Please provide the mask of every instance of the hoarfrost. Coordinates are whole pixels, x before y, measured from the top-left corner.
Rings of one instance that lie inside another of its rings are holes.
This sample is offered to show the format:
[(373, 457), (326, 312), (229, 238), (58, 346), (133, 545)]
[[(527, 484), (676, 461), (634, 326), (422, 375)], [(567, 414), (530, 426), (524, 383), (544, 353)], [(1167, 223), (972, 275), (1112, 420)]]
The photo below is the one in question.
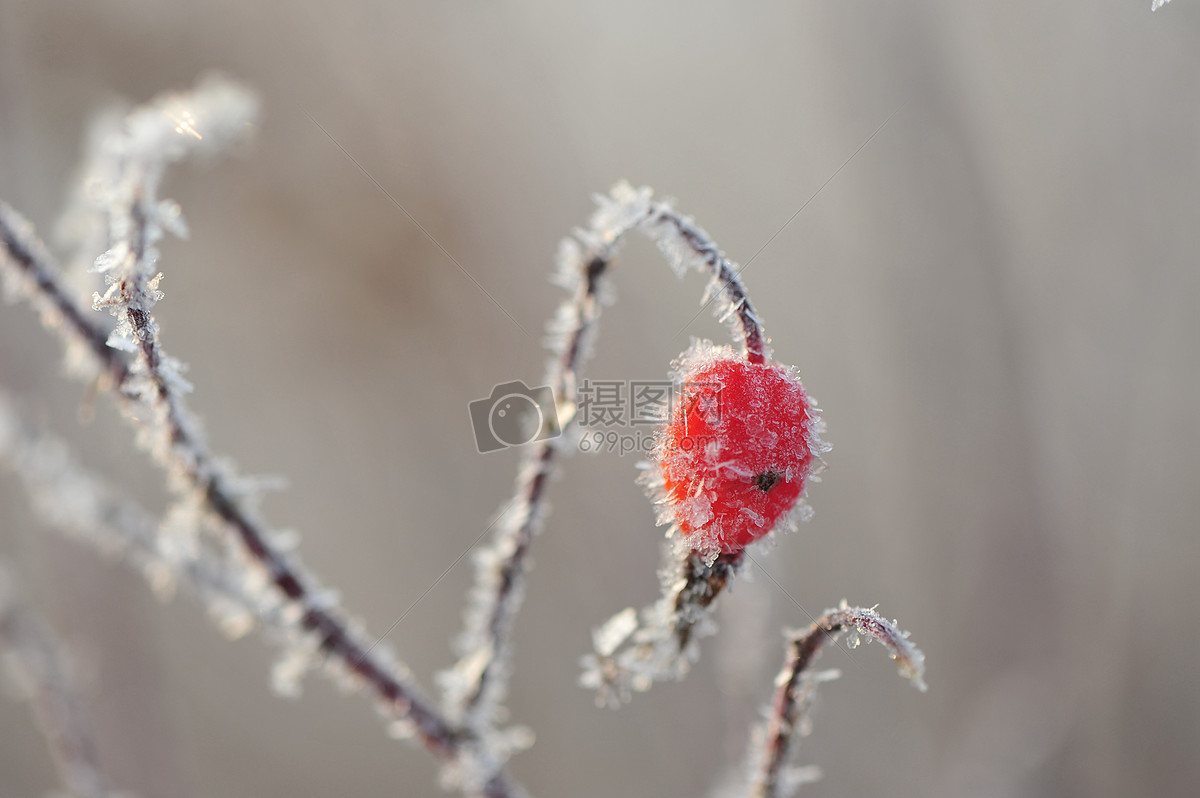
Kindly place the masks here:
[[(767, 354), (765, 336), (733, 265), (693, 220), (674, 211), (668, 202), (655, 201), (649, 187), (636, 188), (621, 180), (605, 195), (598, 195), (590, 223), (559, 246), (557, 270), (552, 279), (571, 293), (546, 328), (552, 356), (545, 382), (554, 391), (568, 420), (562, 436), (531, 449), (517, 487), (517, 504), (529, 517), (519, 523), (499, 523), (488, 555), (476, 557), (477, 577), (468, 605), (466, 629), (458, 644), (463, 660), (444, 680), (449, 694), (457, 697), (449, 706), (466, 715), (469, 726), (484, 728), (504, 692), (510, 620), (519, 605), (528, 544), (539, 529), (545, 502), (542, 487), (547, 464), (577, 438), (569, 421), (582, 365), (590, 355), (600, 308), (611, 296), (606, 273), (624, 238), (635, 230), (651, 238), (679, 277), (696, 268), (712, 275), (705, 301), (715, 296), (714, 311), (734, 327), (734, 339), (742, 342), (751, 361), (761, 362)], [(712, 627), (706, 611), (719, 586), (697, 608), (688, 604), (644, 610), (638, 630), (626, 633), (629, 645), (619, 651), (607, 651), (610, 641), (629, 626), (629, 613), (619, 614), (598, 636), (598, 653), (586, 661), (584, 682), (600, 691), (600, 702), (620, 702), (629, 690), (644, 689), (659, 678), (676, 678), (686, 672), (695, 651), (695, 639)], [(721, 558), (714, 550), (693, 557), (685, 549), (672, 548), (700, 570), (711, 571)], [(700, 524), (711, 512), (711, 501), (698, 494), (686, 509)], [(660, 503), (659, 520), (669, 520), (671, 512)], [(478, 673), (482, 682), (471, 686), (466, 673)], [(673, 601), (668, 590), (660, 604)], [(475, 658), (487, 663), (481, 669)]]
[(318, 648), (313, 638), (301, 638), (287, 646), (272, 668), (270, 682), (272, 689), (279, 695), (286, 698), (298, 698), (302, 693), (302, 679), (307, 672), (315, 667)]
[(699, 653), (699, 640), (715, 632), (714, 600), (741, 564), (741, 558), (714, 552), (711, 560), (694, 551), (668, 542), (667, 566), (661, 573), (663, 594), (657, 602), (637, 613), (631, 608), (623, 610), (593, 632), (594, 651), (582, 658), (581, 686), (595, 692), (597, 705), (615, 708), (629, 701), (635, 692), (646, 692), (655, 682), (679, 680), (687, 674)]
[(391, 738), (398, 740), (410, 740), (414, 738), (417, 732), (415, 725), (409, 719), (393, 720), (386, 725), (386, 731)]
[(162, 200), (156, 210), (156, 217), (164, 229), (176, 237), (182, 239), (188, 238), (190, 233), (188, 226), (183, 216), (179, 203), (173, 200)]
[(210, 615), (222, 633), (231, 640), (239, 639), (253, 630), (257, 622), (254, 614), (246, 609), (244, 605), (226, 600), (224, 597), (213, 597), (208, 604), (208, 608)]
[[(93, 259), (92, 271), (105, 275), (107, 291), (93, 294), (93, 307), (108, 309), (119, 320), (109, 344), (125, 351), (136, 351), (137, 343), (156, 331), (148, 312), (163, 296), (157, 285), (162, 274), (155, 275), (160, 253), (154, 245), (167, 232), (185, 238), (188, 232), (178, 203), (156, 197), (166, 165), (193, 155), (212, 156), (247, 135), (257, 115), (255, 98), (248, 91), (223, 78), (212, 76), (202, 79), (192, 92), (167, 94), (129, 113), (120, 124), (107, 123), (91, 145), (89, 161), (81, 180), (87, 188), (80, 192), (70, 217), (61, 224), (67, 229), (86, 230), (99, 226), (86, 221), (87, 210), (101, 218), (108, 237), (102, 254)], [(76, 242), (82, 250), (94, 252), (95, 235), (80, 234)]]
[(94, 379), (115, 365), (97, 354), (88, 335), (80, 335), (81, 311), (73, 299), (62, 291), (58, 285), (54, 259), (36, 235), (32, 224), (8, 205), (0, 202), (0, 275), (5, 295), (9, 300), (23, 299), (29, 303), (45, 328), (57, 334), (65, 344), (68, 373), (86, 380)]
[[(47, 326), (60, 331), (73, 362), (88, 354), (99, 386), (111, 389), (124, 415), (135, 424), (137, 441), (166, 473), (172, 491), (182, 499), (161, 531), (139, 511), (107, 494), (96, 480), (72, 467), (57, 447), (0, 418), (4, 450), (0, 453), (27, 482), (43, 516), (72, 534), (125, 554), (162, 590), (177, 583), (197, 587), (217, 623), (228, 633), (242, 633), (259, 619), (284, 650), (271, 675), (274, 688), (283, 694), (295, 695), (305, 672), (317, 668), (347, 688), (368, 686), (379, 710), (392, 720), (410, 720), (421, 742), (440, 757), (510, 796), (521, 792), (509, 787), (498, 756), (528, 743), (529, 735), (518, 729), (473, 738), (438, 712), (413, 684), (410, 675), (337, 609), (337, 599), (275, 544), (278, 536), (255, 511), (258, 487), (237, 475), (235, 468), (213, 456), (183, 398), (190, 389), (181, 363), (163, 352), (153, 308), (161, 299), (158, 242), (167, 234), (188, 234), (177, 204), (156, 196), (166, 166), (188, 155), (210, 155), (245, 134), (255, 114), (251, 95), (226, 80), (201, 81), (193, 92), (164, 96), (112, 123), (95, 137), (76, 218), (65, 224), (93, 270), (102, 275), (107, 288), (92, 295), (96, 309), (106, 309), (118, 320), (112, 333), (88, 319), (62, 285), (66, 284), (27, 221), (0, 204), (0, 273), (8, 290), (29, 299)], [(531, 500), (518, 509), (524, 529), (536, 526), (545, 505)], [(193, 517), (197, 496), (203, 505), (202, 520)], [(499, 686), (488, 692), (490, 702), (503, 693)], [(507, 593), (514, 604), (520, 600), (520, 589)], [(486, 670), (503, 676), (504, 663)], [(500, 546), (501, 556), (516, 550)]]
[(593, 632), (593, 643), (596, 653), (603, 657), (610, 656), (637, 628), (637, 612), (632, 606), (613, 616), (610, 620)]
[(160, 525), (137, 504), (118, 496), (113, 489), (78, 465), (61, 442), (43, 434), (23, 419), (12, 401), (0, 392), (0, 464), (19, 476), (38, 513), (47, 523), (68, 536), (94, 546), (111, 556), (124, 555), (142, 572), (160, 598), (169, 598), (180, 582), (206, 600), (215, 616), (232, 626), (244, 626), (246, 616), (279, 625), (275, 603), (259, 578), (241, 578), (200, 541), (202, 517), (196, 495), (185, 495), (172, 505)]
[(785, 798), (796, 785), (789, 771), (788, 761), (797, 735), (806, 736), (811, 730), (811, 712), (818, 685), (840, 677), (838, 670), (815, 671), (812, 665), (824, 646), (844, 634), (848, 640), (860, 635), (868, 640), (877, 640), (887, 647), (901, 674), (923, 691), (923, 654), (908, 641), (908, 634), (900, 630), (894, 621), (887, 621), (872, 609), (849, 606), (844, 600), (838, 609), (828, 610), (807, 629), (787, 631), (788, 651), (783, 668), (775, 680), (775, 694), (764, 725), (754, 732), (746, 772), (747, 794), (769, 798)]
[(783, 769), (780, 774), (779, 795), (784, 796), (793, 794), (799, 787), (819, 782), (824, 776), (819, 766), (808, 765), (806, 766), (790, 766)]

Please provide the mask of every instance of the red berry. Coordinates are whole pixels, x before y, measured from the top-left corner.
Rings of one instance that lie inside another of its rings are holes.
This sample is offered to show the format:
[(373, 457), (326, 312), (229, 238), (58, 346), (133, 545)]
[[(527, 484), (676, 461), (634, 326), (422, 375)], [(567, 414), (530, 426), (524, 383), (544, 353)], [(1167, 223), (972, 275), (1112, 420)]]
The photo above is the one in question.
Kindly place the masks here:
[(671, 419), (659, 438), (658, 457), (669, 516), (696, 550), (735, 552), (771, 531), (799, 502), (818, 456), (828, 449), (819, 438), (820, 419), (794, 370), (772, 363), (755, 364), (735, 355), (731, 349), (699, 345), (684, 356), (681, 363), (682, 389)]

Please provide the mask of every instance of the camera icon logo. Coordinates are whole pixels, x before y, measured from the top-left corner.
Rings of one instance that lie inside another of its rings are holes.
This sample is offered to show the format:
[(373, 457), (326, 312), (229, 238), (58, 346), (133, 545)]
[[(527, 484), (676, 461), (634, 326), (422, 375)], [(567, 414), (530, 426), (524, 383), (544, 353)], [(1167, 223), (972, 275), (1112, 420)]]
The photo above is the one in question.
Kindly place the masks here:
[(524, 382), (518, 380), (499, 384), (494, 387), (489, 397), (469, 402), (469, 411), (477, 448), (481, 454), (557, 437), (562, 433), (553, 392), (549, 386), (528, 387)]

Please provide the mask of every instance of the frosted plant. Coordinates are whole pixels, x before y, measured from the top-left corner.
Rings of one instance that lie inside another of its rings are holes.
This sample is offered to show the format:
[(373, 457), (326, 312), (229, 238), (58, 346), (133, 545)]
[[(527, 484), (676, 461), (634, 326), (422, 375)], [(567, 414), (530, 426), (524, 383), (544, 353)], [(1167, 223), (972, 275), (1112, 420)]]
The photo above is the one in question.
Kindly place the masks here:
[(36, 428), (23, 417), (16, 404), (0, 390), (0, 467), (18, 477), (42, 521), (66, 536), (97, 547), (104, 555), (124, 559), (141, 571), (158, 596), (168, 599), (179, 587), (197, 594), (205, 602), (218, 626), (231, 638), (241, 637), (258, 623), (277, 629), (286, 628), (281, 604), (259, 585), (250, 584), (236, 569), (221, 562), (216, 553), (199, 553), (196, 539), (187, 537), (187, 524), (182, 526), (169, 515), (161, 524), (139, 505), (121, 495), (77, 463), (64, 443)]
[(775, 680), (776, 690), (766, 724), (753, 735), (749, 764), (746, 794), (754, 798), (786, 798), (800, 785), (814, 779), (820, 773), (811, 767), (791, 768), (788, 761), (797, 734), (807, 736), (812, 728), (809, 714), (818, 684), (838, 677), (838, 671), (812, 671), (813, 662), (823, 647), (844, 635), (847, 647), (853, 650), (863, 641), (879, 641), (888, 649), (902, 676), (924, 692), (924, 655), (908, 639), (908, 634), (899, 630), (895, 622), (878, 615), (873, 608), (850, 607), (844, 600), (837, 610), (828, 610), (807, 629), (788, 632), (787, 654), (783, 668)]
[[(803, 494), (821, 468), (823, 422), (792, 368), (773, 363), (761, 322), (733, 265), (701, 228), (644, 189), (621, 183), (601, 197), (591, 221), (560, 246), (557, 279), (570, 295), (550, 324), (552, 356), (547, 377), (563, 434), (531, 445), (516, 479), (516, 495), (499, 517), (493, 539), (478, 555), (455, 665), (439, 675), (439, 700), (427, 697), (404, 666), (360, 628), (294, 554), (295, 535), (272, 527), (256, 508), (264, 482), (243, 476), (210, 451), (187, 404), (183, 365), (165, 352), (152, 309), (161, 298), (158, 243), (164, 234), (187, 235), (179, 207), (157, 195), (165, 167), (183, 158), (213, 154), (252, 131), (257, 105), (247, 90), (221, 78), (207, 78), (191, 92), (164, 96), (120, 118), (109, 116), (95, 130), (79, 193), (65, 223), (80, 252), (73, 260), (104, 276), (107, 290), (93, 296), (92, 306), (117, 318), (111, 331), (80, 307), (52, 256), (20, 214), (0, 202), (0, 273), (9, 294), (29, 302), (65, 345), (70, 371), (109, 393), (135, 428), (138, 443), (166, 475), (174, 502), (158, 522), (78, 464), (62, 444), (31, 426), (0, 394), (0, 462), (18, 475), (44, 522), (66, 534), (122, 556), (140, 569), (161, 595), (181, 585), (205, 601), (219, 626), (233, 636), (259, 626), (282, 650), (270, 681), (280, 695), (298, 695), (304, 675), (315, 670), (370, 697), (392, 735), (414, 739), (442, 764), (442, 783), (467, 795), (500, 798), (527, 794), (507, 775), (507, 760), (533, 739), (524, 728), (501, 728), (511, 659), (511, 631), (522, 602), (531, 546), (546, 521), (548, 484), (561, 459), (580, 440), (575, 403), (602, 307), (614, 299), (607, 275), (623, 240), (635, 230), (653, 240), (679, 276), (697, 269), (711, 276), (704, 300), (730, 328), (735, 348), (698, 342), (675, 363), (684, 398), (662, 429), (643, 479), (667, 532), (660, 601), (639, 613), (627, 608), (596, 630), (582, 680), (604, 704), (617, 705), (657, 681), (682, 678), (699, 652), (698, 639), (715, 631), (712, 608), (743, 562), (746, 548), (810, 515)], [(748, 783), (753, 794), (776, 794), (782, 777), (792, 729), (808, 705), (808, 664), (823, 640), (846, 628), (885, 641), (909, 677), (920, 681), (921, 655), (894, 626), (868, 611), (842, 608), (794, 640), (793, 675), (766, 734), (773, 751), (754, 766), (765, 775)], [(718, 391), (729, 414), (717, 412), (708, 388)]]
[[(657, 681), (678, 679), (687, 673), (699, 650), (697, 641), (715, 629), (711, 616), (715, 599), (740, 568), (745, 545), (811, 515), (802, 493), (820, 470), (821, 456), (830, 449), (819, 437), (824, 428), (815, 404), (806, 396), (795, 372), (772, 363), (762, 325), (735, 267), (704, 231), (665, 203), (653, 201), (649, 188), (635, 190), (622, 182), (606, 197), (597, 197), (600, 207), (587, 228), (562, 245), (559, 268), (569, 283), (570, 275), (602, 273), (614, 247), (634, 229), (653, 239), (679, 277), (694, 269), (712, 275), (703, 299), (728, 326), (740, 353), (699, 341), (676, 362), (677, 380), (684, 390), (673, 417), (659, 434), (654, 463), (644, 464), (643, 482), (658, 508), (658, 523), (666, 526), (673, 543), (665, 549), (661, 600), (639, 614), (627, 607), (595, 632), (595, 652), (583, 658), (582, 685), (597, 691), (597, 703), (615, 706)], [(578, 294), (558, 314), (567, 330), (580, 315)]]
[(10, 690), (29, 704), (37, 723), (49, 745), (57, 769), (65, 787), (74, 798), (117, 798), (117, 793), (111, 791), (100, 768), (91, 727), (76, 689), (75, 681), (62, 643), (41, 616), (19, 598), (14, 578), (4, 563), (0, 562), (0, 678)]
[[(466, 614), (466, 630), (458, 641), (462, 659), (440, 679), (451, 701), (450, 711), (481, 734), (488, 733), (505, 688), (511, 621), (520, 604), (529, 548), (543, 521), (545, 492), (557, 458), (575, 445), (574, 401), (582, 367), (590, 355), (602, 304), (613, 301), (607, 273), (624, 239), (635, 230), (653, 240), (679, 277), (694, 269), (712, 275), (705, 296), (719, 318), (726, 322), (749, 362), (761, 365), (770, 355), (759, 318), (732, 263), (728, 261), (705, 232), (666, 203), (654, 200), (650, 188), (634, 188), (624, 181), (596, 199), (598, 207), (588, 225), (560, 244), (556, 281), (570, 294), (550, 324), (551, 360), (545, 382), (560, 399), (559, 421), (564, 434), (544, 440), (529, 451), (519, 474), (516, 495), (502, 516), (491, 544), (476, 555), (477, 578)], [(663, 601), (643, 616), (647, 627), (642, 633), (664, 641), (649, 669), (653, 678), (684, 672), (693, 631), (708, 632), (702, 616), (740, 562), (740, 557), (694, 552), (689, 544), (671, 549)], [(593, 675), (595, 668), (583, 678), (586, 685), (599, 688), (611, 680)], [(623, 693), (605, 689), (604, 696)]]
[(719, 554), (713, 561), (698, 553), (685, 551), (680, 558), (678, 546), (668, 543), (664, 548), (664, 564), (660, 571), (662, 594), (659, 600), (639, 613), (630, 607), (616, 614), (593, 632), (594, 651), (582, 658), (581, 686), (596, 691), (596, 704), (615, 708), (630, 700), (633, 692), (645, 692), (656, 682), (683, 678), (699, 655), (699, 639), (715, 632), (714, 601), (743, 563), (743, 554)]
[(8, 294), (26, 298), (40, 313), (43, 324), (65, 341), (73, 372), (109, 390), (137, 430), (137, 441), (166, 473), (176, 500), (162, 531), (174, 538), (160, 545), (202, 560), (215, 553), (203, 569), (224, 571), (236, 591), (268, 606), (280, 605), (271, 617), (281, 621), (274, 637), (284, 648), (272, 682), (284, 693), (295, 694), (299, 677), (312, 668), (366, 690), (393, 732), (412, 735), (447, 765), (446, 778), (450, 784), (464, 772), (479, 775), (480, 781), (462, 785), (469, 794), (517, 795), (491, 754), (456, 729), (416, 687), (407, 669), (337, 609), (335, 598), (288, 551), (292, 537), (270, 527), (255, 509), (259, 482), (241, 477), (209, 451), (183, 398), (191, 388), (181, 376), (182, 365), (164, 352), (151, 308), (160, 299), (157, 242), (165, 229), (184, 233), (177, 206), (156, 196), (165, 166), (190, 154), (209, 155), (251, 127), (256, 103), (247, 91), (220, 78), (207, 78), (191, 93), (166, 95), (130, 113), (95, 150), (94, 162), (85, 167), (89, 193), (108, 224), (107, 249), (96, 260), (95, 269), (105, 275), (109, 290), (93, 297), (94, 308), (109, 310), (119, 321), (111, 335), (83, 311), (66, 290), (58, 267), (27, 221), (0, 202), (0, 239), (5, 247), (0, 267)]

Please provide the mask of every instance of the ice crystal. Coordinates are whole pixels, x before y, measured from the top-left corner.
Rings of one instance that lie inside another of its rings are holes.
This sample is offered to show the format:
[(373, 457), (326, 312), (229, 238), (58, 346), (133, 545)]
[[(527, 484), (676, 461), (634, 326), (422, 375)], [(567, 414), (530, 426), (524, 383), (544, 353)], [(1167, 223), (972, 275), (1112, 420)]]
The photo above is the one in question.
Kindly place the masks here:
[(109, 239), (106, 250), (94, 260), (92, 270), (106, 276), (107, 291), (93, 295), (93, 307), (108, 309), (119, 321), (110, 338), (110, 345), (130, 352), (157, 331), (149, 312), (163, 296), (157, 285), (161, 275), (155, 273), (160, 254), (155, 245), (168, 231), (183, 238), (188, 233), (178, 203), (156, 197), (166, 166), (189, 156), (212, 156), (246, 135), (256, 116), (256, 101), (248, 91), (220, 77), (203, 79), (192, 92), (167, 94), (128, 114), (121, 125), (110, 130), (95, 146), (87, 179), (90, 189), (85, 195), (106, 221)]

